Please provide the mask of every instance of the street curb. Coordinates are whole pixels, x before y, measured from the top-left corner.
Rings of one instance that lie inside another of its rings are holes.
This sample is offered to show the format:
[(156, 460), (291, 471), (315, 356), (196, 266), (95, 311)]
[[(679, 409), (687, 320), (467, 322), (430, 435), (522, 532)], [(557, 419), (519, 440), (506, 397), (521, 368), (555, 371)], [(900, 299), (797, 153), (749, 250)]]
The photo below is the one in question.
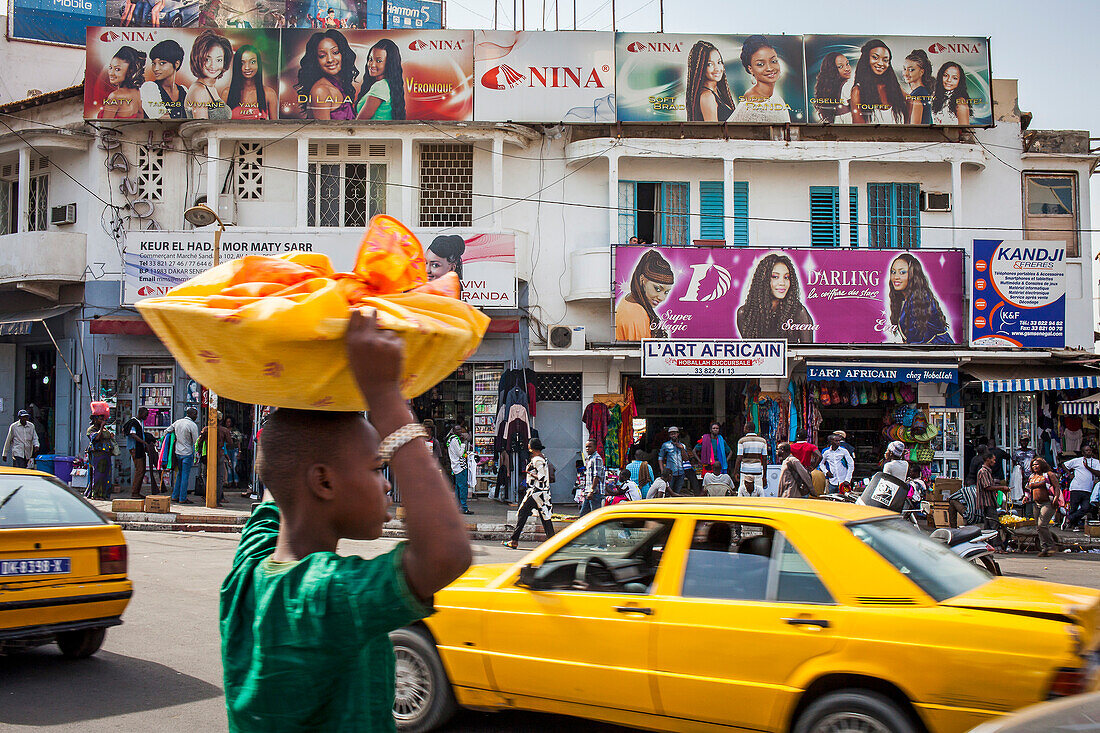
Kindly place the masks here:
[[(108, 517), (126, 531), (180, 532), (195, 533), (199, 532), (240, 533), (244, 524), (210, 521), (213, 517), (188, 516), (167, 514), (119, 513), (117, 517)], [(467, 524), (466, 528), (472, 540), (501, 541), (510, 539), (514, 526), (497, 523), (485, 523), (481, 524)], [(402, 539), (407, 537), (403, 521), (392, 521), (385, 524), (383, 530), (383, 537), (397, 539)], [(541, 526), (535, 531), (524, 531), (520, 537), (521, 541), (543, 542), (546, 538)]]

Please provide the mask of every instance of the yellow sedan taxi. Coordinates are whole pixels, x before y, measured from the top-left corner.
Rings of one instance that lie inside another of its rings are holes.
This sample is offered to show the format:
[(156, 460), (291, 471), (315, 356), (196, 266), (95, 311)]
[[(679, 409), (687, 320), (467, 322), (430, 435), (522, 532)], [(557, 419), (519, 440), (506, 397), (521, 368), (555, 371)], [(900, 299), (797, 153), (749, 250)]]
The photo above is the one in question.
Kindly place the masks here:
[(95, 653), (102, 645), (107, 628), (118, 625), (133, 591), (127, 576), (127, 549), (120, 527), (105, 521), (92, 505), (49, 474), (25, 469), (0, 468), (0, 654), (56, 641), (63, 655), (79, 659)]
[(588, 515), (512, 565), (478, 565), (435, 596), (436, 613), (423, 623), (393, 633), (398, 674), (394, 713), (401, 731), (425, 731), (442, 724), (458, 705), (484, 710), (523, 709), (571, 715), (648, 729), (678, 731), (863, 731), (870, 733), (960, 732), (1025, 705), (1085, 690), (1096, 674), (1100, 591), (990, 575), (960, 558), (894, 514), (867, 507), (818, 501), (702, 498), (623, 503)]

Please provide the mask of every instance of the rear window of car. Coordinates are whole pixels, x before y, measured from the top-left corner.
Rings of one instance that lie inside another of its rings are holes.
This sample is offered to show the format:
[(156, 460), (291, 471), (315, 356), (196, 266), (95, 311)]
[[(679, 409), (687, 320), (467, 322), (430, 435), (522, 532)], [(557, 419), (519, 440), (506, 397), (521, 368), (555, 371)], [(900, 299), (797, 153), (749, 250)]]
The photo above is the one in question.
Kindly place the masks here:
[(0, 528), (46, 527), (82, 525), (99, 525), (107, 523), (92, 506), (66, 486), (55, 479), (31, 475), (0, 475)]
[(942, 601), (972, 590), (990, 581), (991, 577), (985, 572), (957, 555), (941, 542), (931, 539), (905, 520), (899, 517), (852, 524), (848, 527), (853, 534), (885, 559), (936, 601)]

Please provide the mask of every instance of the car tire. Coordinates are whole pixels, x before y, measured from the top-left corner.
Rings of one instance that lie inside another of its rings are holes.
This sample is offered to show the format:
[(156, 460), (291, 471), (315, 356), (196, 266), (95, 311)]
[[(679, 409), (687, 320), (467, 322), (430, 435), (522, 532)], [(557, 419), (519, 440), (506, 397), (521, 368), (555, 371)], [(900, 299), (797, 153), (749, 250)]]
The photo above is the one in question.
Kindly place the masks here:
[(872, 691), (852, 688), (829, 693), (817, 699), (804, 710), (795, 723), (792, 733), (829, 733), (836, 731), (859, 730), (868, 733), (917, 733), (917, 729), (908, 715), (895, 702), (880, 694)]
[(983, 568), (993, 576), (1001, 576), (1002, 574), (999, 564), (990, 556), (982, 556), (976, 564)]
[(403, 733), (419, 733), (432, 730), (446, 722), (456, 712), (457, 706), (451, 686), (434, 643), (425, 633), (411, 628), (405, 628), (389, 633), (396, 657), (395, 679), (395, 698), (393, 711), (397, 729)]
[(57, 637), (57, 643), (60, 650), (65, 657), (72, 659), (81, 659), (89, 657), (99, 650), (105, 638), (106, 628), (101, 627), (61, 633)]

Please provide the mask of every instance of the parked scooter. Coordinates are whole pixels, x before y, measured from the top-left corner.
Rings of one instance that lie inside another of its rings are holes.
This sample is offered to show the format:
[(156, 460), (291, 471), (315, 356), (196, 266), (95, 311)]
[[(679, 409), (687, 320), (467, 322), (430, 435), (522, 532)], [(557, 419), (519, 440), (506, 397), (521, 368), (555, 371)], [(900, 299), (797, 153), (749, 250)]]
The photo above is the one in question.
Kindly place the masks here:
[(964, 559), (983, 568), (993, 575), (998, 576), (1002, 575), (1000, 567), (994, 558), (994, 548), (990, 543), (998, 534), (997, 530), (984, 530), (976, 526), (968, 526), (959, 529), (943, 528), (934, 530), (930, 537), (945, 543), (954, 552)]

